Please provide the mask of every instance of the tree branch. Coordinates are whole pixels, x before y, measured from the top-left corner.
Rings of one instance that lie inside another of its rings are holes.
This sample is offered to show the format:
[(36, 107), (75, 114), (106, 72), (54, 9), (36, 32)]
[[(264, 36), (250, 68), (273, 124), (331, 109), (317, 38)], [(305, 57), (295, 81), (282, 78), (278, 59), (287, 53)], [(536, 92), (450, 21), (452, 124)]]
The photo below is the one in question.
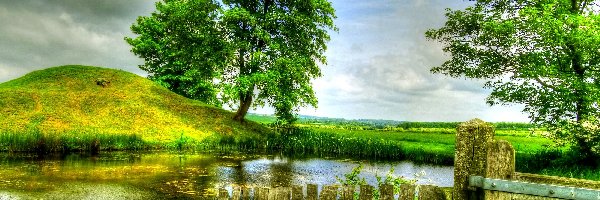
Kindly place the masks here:
[(550, 85), (543, 81), (537, 76), (533, 78), (537, 81), (535, 82), (537, 82), (543, 86), (551, 89), (554, 91), (558, 91), (559, 90), (555, 87), (551, 85)]

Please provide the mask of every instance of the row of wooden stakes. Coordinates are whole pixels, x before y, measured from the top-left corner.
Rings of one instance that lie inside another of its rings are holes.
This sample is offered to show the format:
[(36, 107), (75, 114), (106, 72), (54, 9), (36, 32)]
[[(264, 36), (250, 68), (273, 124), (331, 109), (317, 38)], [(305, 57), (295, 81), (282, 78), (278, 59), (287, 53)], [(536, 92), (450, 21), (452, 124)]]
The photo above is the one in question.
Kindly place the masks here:
[[(318, 186), (314, 184), (306, 184), (306, 193), (302, 186), (296, 185), (289, 187), (278, 187), (274, 188), (262, 187), (253, 188), (234, 186), (230, 195), (229, 191), (223, 188), (219, 188), (217, 199), (220, 200), (308, 200), (353, 200), (356, 192), (359, 200), (370, 200), (374, 199), (374, 187), (369, 185), (362, 185), (358, 188), (353, 186), (327, 185), (323, 187), (319, 194), (318, 190)], [(442, 189), (436, 186), (430, 185), (417, 185), (405, 184), (400, 187), (399, 193), (396, 196), (392, 185), (379, 185), (379, 200), (395, 200), (395, 196), (399, 200), (414, 200), (417, 198), (427, 200), (447, 200), (446, 195)]]

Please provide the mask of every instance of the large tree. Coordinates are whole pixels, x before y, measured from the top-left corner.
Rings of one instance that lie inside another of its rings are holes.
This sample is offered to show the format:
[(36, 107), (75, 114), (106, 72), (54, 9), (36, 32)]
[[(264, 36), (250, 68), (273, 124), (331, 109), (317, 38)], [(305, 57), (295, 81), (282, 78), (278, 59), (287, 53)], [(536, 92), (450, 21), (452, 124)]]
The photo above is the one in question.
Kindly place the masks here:
[(236, 120), (243, 121), (250, 107), (269, 105), (275, 108), (275, 114), (279, 119), (292, 122), (298, 109), (307, 105), (316, 106), (317, 101), (310, 80), (321, 76), (319, 64), (326, 64), (324, 53), (326, 49), (326, 42), (330, 39), (328, 31), (337, 30), (333, 22), (335, 18), (335, 11), (328, 0), (222, 0), (223, 6), (211, 0), (167, 0), (157, 3), (157, 11), (150, 17), (140, 17), (132, 29), (140, 37), (126, 40), (134, 47), (132, 51), (147, 61), (141, 68), (150, 73), (155, 80), (172, 80), (168, 85), (176, 85), (186, 91), (201, 91), (207, 88), (206, 93), (200, 92), (216, 102), (229, 104), (232, 108), (237, 103)]
[(432, 68), (432, 72), (458, 77), (462, 76), (487, 80), (485, 86), (493, 91), (487, 101), (491, 105), (516, 103), (525, 105), (524, 112), (528, 113), (533, 122), (547, 126), (559, 140), (571, 143), (585, 156), (600, 154), (600, 142), (598, 121), (600, 93), (600, 22), (599, 7), (593, 1), (571, 0), (477, 0), (474, 5), (462, 10), (448, 10), (446, 14), (448, 20), (442, 28), (430, 30), (425, 34), (428, 38), (442, 42), (444, 51), (450, 54), (450, 59), (439, 66)]
[(226, 69), (224, 97), (228, 100), (238, 100), (239, 104), (235, 119), (242, 121), (252, 103), (259, 105), (269, 104), (275, 108), (277, 118), (293, 121), (295, 112), (299, 107), (307, 105), (316, 106), (316, 99), (310, 80), (322, 76), (318, 63), (326, 63), (324, 53), (329, 36), (328, 31), (336, 29), (333, 23), (335, 16), (331, 3), (325, 0), (224, 0), (225, 7), (222, 20), (236, 57)]

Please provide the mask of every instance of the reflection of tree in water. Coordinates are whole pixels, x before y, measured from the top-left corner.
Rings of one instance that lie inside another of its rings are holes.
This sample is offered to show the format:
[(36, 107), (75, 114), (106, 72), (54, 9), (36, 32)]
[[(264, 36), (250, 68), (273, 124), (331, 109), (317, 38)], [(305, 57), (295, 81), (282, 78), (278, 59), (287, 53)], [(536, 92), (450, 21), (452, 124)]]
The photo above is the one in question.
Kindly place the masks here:
[(246, 186), (248, 183), (248, 173), (245, 171), (243, 162), (241, 161), (243, 160), (238, 160), (233, 163), (235, 163), (232, 167), (232, 172), (231, 176), (233, 180), (233, 184), (234, 183), (241, 186)]
[(271, 178), (270, 182), (270, 186), (272, 187), (276, 187), (280, 186), (287, 187), (291, 186), (293, 177), (293, 171), (292, 162), (290, 162), (287, 158), (279, 157), (275, 157), (269, 168), (269, 173)]
[(206, 157), (199, 155), (179, 155), (175, 158), (161, 161), (165, 164), (171, 166), (169, 172), (161, 176), (154, 179), (154, 183), (158, 186), (158, 190), (163, 193), (163, 195), (173, 198), (187, 198), (191, 196), (201, 196), (210, 193), (210, 190), (215, 188), (216, 179), (215, 178), (215, 169), (218, 165), (218, 161), (212, 157)]
[(194, 185), (194, 189), (202, 194), (206, 194), (209, 190), (215, 188), (217, 180), (215, 176), (218, 165), (218, 160), (212, 157), (208, 158), (204, 156), (202, 159), (198, 159), (190, 160), (187, 162), (182, 162), (180, 165), (180, 173), (183, 178), (188, 179), (192, 181)]
[(268, 159), (262, 159), (245, 162), (247, 159), (231, 157), (220, 159), (219, 182), (225, 186), (232, 184), (252, 187), (263, 186), (287, 186), (291, 185), (293, 177), (292, 172), (292, 163), (286, 159), (277, 157)]

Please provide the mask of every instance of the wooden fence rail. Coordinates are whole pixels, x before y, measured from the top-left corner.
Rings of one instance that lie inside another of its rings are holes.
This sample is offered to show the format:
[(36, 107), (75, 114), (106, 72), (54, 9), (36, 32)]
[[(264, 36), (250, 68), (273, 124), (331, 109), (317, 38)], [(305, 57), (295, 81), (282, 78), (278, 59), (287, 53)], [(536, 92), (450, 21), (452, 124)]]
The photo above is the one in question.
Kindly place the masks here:
[[(236, 186), (232, 189), (231, 193), (227, 190), (223, 188), (219, 189), (216, 199), (221, 200), (310, 200), (354, 200), (354, 196), (357, 195), (359, 200), (370, 200), (374, 199), (374, 190), (373, 186), (367, 185), (362, 185), (358, 188), (351, 186), (329, 185), (324, 186), (319, 194), (317, 185), (309, 184), (304, 188), (297, 185), (290, 187), (280, 187), (272, 188), (264, 187), (252, 188)], [(399, 193), (395, 193), (392, 185), (381, 185), (379, 188), (379, 200), (395, 200), (397, 195), (397, 200), (413, 200), (417, 199), (424, 200), (447, 200), (445, 192), (436, 186), (430, 185), (413, 185), (405, 184), (400, 187)]]

